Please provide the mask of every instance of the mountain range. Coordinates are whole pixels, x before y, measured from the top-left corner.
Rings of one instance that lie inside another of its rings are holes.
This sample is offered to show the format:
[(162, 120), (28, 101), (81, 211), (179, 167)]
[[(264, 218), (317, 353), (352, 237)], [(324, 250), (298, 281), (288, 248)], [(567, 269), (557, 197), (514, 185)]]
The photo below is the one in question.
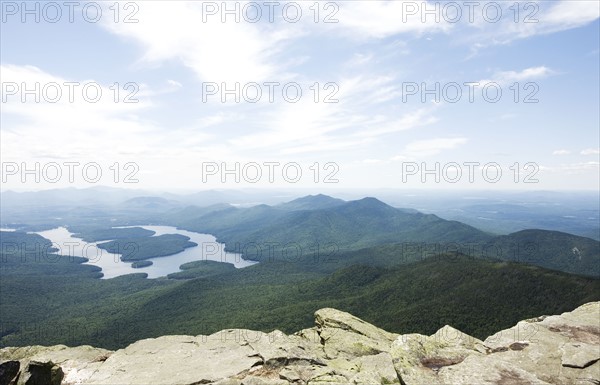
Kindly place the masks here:
[[(37, 259), (31, 252), (33, 246), (45, 242), (38, 235), (21, 232), (0, 232), (2, 246), (0, 256), (0, 343), (4, 345), (51, 344), (90, 344), (110, 348), (119, 348), (139, 339), (169, 334), (196, 334), (241, 327), (266, 331), (277, 329), (289, 332), (310, 326), (312, 312), (322, 307), (335, 307), (396, 332), (407, 330), (430, 334), (445, 324), (452, 324), (479, 338), (534, 314), (568, 311), (584, 303), (600, 299), (599, 273), (600, 243), (592, 239), (555, 231), (530, 229), (499, 236), (468, 225), (411, 209), (395, 208), (373, 197), (347, 201), (323, 195), (314, 195), (272, 205), (261, 204), (248, 207), (217, 203), (201, 207), (184, 205), (161, 197), (130, 197), (115, 205), (82, 206), (85, 210), (72, 209), (63, 217), (52, 217), (56, 212), (41, 212), (34, 227), (66, 226), (86, 239), (105, 239), (111, 226), (157, 224), (213, 234), (232, 251), (242, 251), (245, 258), (261, 262), (240, 270), (212, 261), (199, 261), (183, 267), (184, 271), (157, 279), (146, 279), (144, 272), (103, 280), (99, 268), (84, 264), (86, 259), (51, 255)], [(144, 237), (149, 233), (138, 228), (126, 232)], [(31, 230), (31, 224), (24, 222), (17, 227)], [(6, 245), (24, 245), (16, 250)]]

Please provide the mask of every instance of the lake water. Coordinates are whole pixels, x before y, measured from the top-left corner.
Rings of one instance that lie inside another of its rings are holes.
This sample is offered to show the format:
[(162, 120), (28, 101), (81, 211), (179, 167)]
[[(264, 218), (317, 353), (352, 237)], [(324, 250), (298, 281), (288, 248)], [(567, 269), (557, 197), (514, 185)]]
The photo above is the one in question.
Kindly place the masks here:
[(195, 242), (199, 245), (188, 248), (181, 252), (168, 256), (146, 259), (153, 262), (151, 266), (135, 269), (131, 267), (131, 262), (122, 262), (119, 254), (114, 254), (97, 247), (97, 243), (103, 243), (108, 241), (102, 241), (94, 243), (86, 242), (79, 238), (75, 238), (66, 228), (62, 227), (50, 230), (35, 232), (41, 236), (50, 240), (59, 251), (60, 254), (78, 256), (90, 259), (86, 264), (94, 265), (101, 268), (105, 279), (133, 273), (147, 273), (149, 278), (156, 278), (180, 271), (179, 266), (185, 263), (200, 260), (209, 260), (232, 264), (237, 268), (247, 267), (258, 262), (244, 260), (241, 254), (224, 252), (225, 244), (216, 242), (216, 238), (209, 234), (203, 234), (179, 229), (169, 226), (128, 226), (132, 227), (141, 227), (155, 232), (154, 236), (166, 234), (179, 234), (189, 237), (191, 242)]

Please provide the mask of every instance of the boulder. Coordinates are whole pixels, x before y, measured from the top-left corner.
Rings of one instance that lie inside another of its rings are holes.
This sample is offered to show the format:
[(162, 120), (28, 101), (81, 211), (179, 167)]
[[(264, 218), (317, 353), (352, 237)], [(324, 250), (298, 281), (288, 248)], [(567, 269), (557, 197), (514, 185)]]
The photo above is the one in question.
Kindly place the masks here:
[(384, 384), (421, 385), (462, 384), (467, 385), (532, 384), (573, 385), (600, 384), (600, 301), (584, 305), (570, 312), (554, 316), (543, 316), (522, 321), (481, 341), (447, 325), (431, 335), (389, 333), (347, 313), (328, 308), (315, 312), (315, 326), (289, 335), (276, 330), (269, 333), (240, 329), (228, 329), (210, 335), (188, 336), (177, 335), (141, 340), (114, 352), (89, 346), (69, 347), (61, 345), (47, 347), (39, 346), (0, 349), (0, 385), (72, 385), (77, 384), (100, 385), (111, 384), (130, 385), (193, 385), (204, 384), (227, 385), (313, 385)]
[(397, 334), (387, 332), (372, 325), (348, 313), (329, 308), (325, 308), (317, 311), (315, 315), (316, 328), (319, 335), (326, 354), (328, 358), (334, 358), (341, 356), (349, 358), (372, 355), (390, 351), (391, 343), (397, 338)]
[(1, 364), (0, 365), (0, 385), (15, 385), (18, 379), (18, 375), (20, 371), (20, 361), (7, 361)]
[[(405, 385), (426, 384), (477, 384), (486, 385), (509, 384), (556, 384), (567, 385), (600, 384), (600, 301), (581, 306), (573, 311), (554, 316), (543, 316), (522, 321), (513, 327), (496, 333), (482, 342), (459, 332), (454, 332), (446, 327), (429, 337), (418, 335), (402, 335), (393, 344), (392, 354), (397, 372)], [(448, 335), (449, 330), (457, 339), (433, 338), (439, 334)]]
[(483, 355), (484, 347), (483, 342), (447, 325), (429, 337), (418, 334), (401, 335), (393, 342), (391, 351), (395, 370), (406, 384), (445, 384), (439, 377), (439, 373), (442, 368), (453, 366), (462, 362), (471, 355)]
[(103, 362), (112, 352), (108, 350), (88, 346), (68, 347), (64, 345), (49, 346), (51, 347), (38, 346), (34, 346), (0, 349), (0, 362), (7, 360), (19, 360), (21, 368), (24, 368), (24, 372), (20, 377), (18, 384), (25, 383), (32, 376), (26, 373), (34, 372), (39, 373), (47, 370), (39, 367), (42, 364), (54, 367), (55, 376), (62, 376), (61, 380), (63, 385), (77, 384), (84, 380), (89, 378), (92, 373), (98, 369)]

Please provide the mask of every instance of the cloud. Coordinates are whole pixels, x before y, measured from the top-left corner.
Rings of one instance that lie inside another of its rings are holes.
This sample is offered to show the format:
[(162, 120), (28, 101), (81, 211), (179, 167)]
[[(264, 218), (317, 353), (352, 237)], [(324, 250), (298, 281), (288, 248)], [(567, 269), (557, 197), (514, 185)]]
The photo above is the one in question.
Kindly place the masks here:
[[(69, 160), (77, 162), (100, 161), (104, 169), (115, 162), (144, 161), (148, 166), (146, 170), (152, 169), (152, 162), (173, 170), (188, 148), (205, 143), (211, 137), (194, 127), (188, 129), (172, 126), (167, 130), (144, 118), (149, 108), (158, 106), (148, 95), (156, 94), (151, 90), (135, 95), (139, 103), (123, 103), (123, 97), (130, 92), (123, 93), (116, 103), (111, 85), (89, 80), (62, 78), (34, 66), (23, 66), (4, 64), (0, 66), (3, 83), (25, 83), (28, 89), (32, 89), (35, 82), (39, 83), (41, 91), (48, 84), (62, 85), (75, 82), (81, 84), (72, 93), (74, 100), (70, 103), (66, 87), (62, 87), (63, 97), (55, 103), (50, 103), (42, 95), (38, 104), (30, 94), (23, 104), (20, 92), (14, 95), (5, 95), (7, 101), (2, 104), (2, 140), (0, 144), (3, 160), (25, 162), (32, 159)], [(94, 83), (100, 88), (102, 96), (95, 104), (82, 99), (82, 85)], [(211, 123), (211, 118), (207, 118), (207, 124)]]
[(580, 152), (581, 155), (599, 155), (600, 153), (600, 149), (596, 148), (587, 148), (589, 149), (585, 149)]
[(541, 33), (547, 33), (565, 30), (583, 26), (600, 18), (600, 8), (597, 1), (577, 0), (565, 0), (557, 2), (552, 2), (553, 6), (546, 12), (540, 16), (540, 21), (542, 25), (537, 31)]
[(354, 136), (361, 137), (367, 137), (371, 138), (379, 136), (433, 124), (439, 121), (439, 119), (433, 115), (434, 108), (421, 108), (414, 111), (408, 112), (395, 119), (391, 119), (387, 118), (381, 122), (372, 124), (372, 127), (367, 130), (363, 130), (354, 134)]
[(405, 156), (414, 157), (430, 156), (438, 154), (444, 150), (449, 150), (464, 144), (469, 140), (466, 138), (435, 138), (433, 139), (424, 140), (412, 142), (405, 146), (404, 153)]
[(548, 68), (544, 66), (540, 66), (534, 67), (527, 68), (521, 71), (512, 71), (500, 72), (494, 76), (495, 78), (504, 83), (525, 81), (537, 79), (544, 78), (552, 74), (554, 72)]
[(392, 84), (397, 80), (394, 76), (367, 76), (363, 75), (341, 79), (338, 83), (339, 87), (335, 96), (337, 103), (315, 103), (311, 93), (296, 103), (282, 103), (270, 105), (256, 111), (245, 122), (246, 126), (257, 128), (251, 133), (232, 138), (228, 144), (241, 151), (263, 149), (275, 150), (281, 154), (291, 154), (339, 151), (363, 147), (386, 135), (435, 123), (439, 120), (433, 114), (437, 106), (424, 107), (404, 113), (401, 109), (389, 109), (386, 103), (395, 97)]
[[(596, 1), (580, 0), (563, 0), (561, 1), (538, 1), (518, 3), (508, 2), (494, 2), (502, 8), (502, 19), (497, 22), (486, 22), (479, 12), (475, 23), (467, 23), (467, 32), (461, 35), (462, 40), (471, 45), (472, 56), (477, 55), (480, 50), (493, 45), (506, 45), (516, 40), (529, 38), (538, 35), (544, 35), (581, 27), (597, 20), (600, 16), (600, 10)], [(515, 4), (519, 4), (519, 12), (515, 15)]]
[(600, 166), (600, 162), (594, 161), (587, 162), (583, 162), (567, 164), (563, 164), (556, 166), (540, 166), (540, 170), (555, 173), (561, 173), (570, 174), (598, 170)]
[[(109, 31), (140, 44), (145, 51), (141, 63), (161, 63), (173, 60), (177, 60), (194, 72), (200, 80), (212, 82), (260, 82), (269, 80), (281, 69), (276, 60), (282, 42), (294, 37), (285, 27), (276, 29), (274, 24), (264, 23), (234, 22), (231, 16), (225, 23), (221, 22), (220, 14), (208, 17), (203, 7), (206, 2), (186, 1), (167, 2), (159, 1), (148, 1), (139, 4), (138, 23), (113, 23), (109, 20), (102, 25)], [(236, 2), (236, 5), (244, 6), (247, 2)], [(219, 2), (208, 2), (220, 6)]]
[(362, 163), (367, 164), (379, 164), (385, 162), (385, 161), (378, 159), (366, 159), (362, 160)]
[(569, 150), (561, 149), (559, 150), (557, 150), (553, 151), (552, 155), (559, 155), (557, 156), (565, 155), (569, 155), (571, 152)]
[(346, 1), (338, 3), (339, 7), (338, 22), (330, 25), (332, 31), (350, 36), (355, 39), (381, 39), (400, 34), (422, 34), (426, 32), (449, 32), (452, 28), (452, 24), (442, 19), (438, 23), (433, 16), (422, 22), (420, 9), (427, 7), (431, 9), (437, 6), (433, 2), (423, 1), (417, 2), (410, 0), (399, 0), (397, 1)]
[(554, 71), (547, 67), (543, 66), (536, 67), (532, 67), (526, 68), (520, 71), (501, 71), (494, 73), (491, 79), (486, 79), (478, 81), (481, 84), (485, 84), (494, 82), (503, 85), (511, 84), (515, 82), (520, 82), (531, 81), (545, 78), (555, 73)]
[(168, 78), (167, 83), (172, 89), (178, 89), (183, 87), (183, 85), (179, 82)]

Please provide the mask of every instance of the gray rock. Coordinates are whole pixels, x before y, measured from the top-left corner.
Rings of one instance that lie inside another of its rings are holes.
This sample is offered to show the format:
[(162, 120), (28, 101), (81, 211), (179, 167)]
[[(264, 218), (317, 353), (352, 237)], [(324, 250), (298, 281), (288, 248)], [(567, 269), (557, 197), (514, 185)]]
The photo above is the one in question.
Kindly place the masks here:
[(6, 361), (0, 365), (0, 385), (12, 385), (16, 384), (20, 370), (20, 361)]
[(480, 352), (485, 349), (481, 341), (449, 326), (445, 326), (429, 337), (418, 334), (411, 334), (399, 336), (393, 343), (391, 352), (396, 371), (407, 385), (418, 384), (445, 384), (438, 376), (441, 369), (459, 364), (472, 355), (484, 355)]
[(57, 365), (50, 361), (43, 362), (35, 361), (30, 361), (26, 367), (25, 371), (20, 373), (17, 383), (17, 385), (61, 385), (64, 375), (62, 369)]
[(560, 350), (562, 354), (561, 360), (562, 366), (567, 367), (583, 369), (591, 365), (600, 360), (600, 349), (598, 345), (595, 345), (578, 342), (579, 343), (567, 343), (561, 346)]
[(59, 365), (64, 375), (62, 382), (63, 385), (79, 384), (84, 380), (88, 379), (112, 353), (108, 350), (89, 346), (68, 347), (64, 345), (49, 346), (51, 347), (38, 346), (34, 346), (0, 349), (0, 362), (10, 359), (22, 361), (22, 367), (27, 368), (29, 361), (48, 362), (52, 362)]
[(325, 308), (317, 311), (315, 314), (315, 322), (321, 341), (324, 346), (324, 350), (328, 358), (335, 358), (339, 356), (352, 357), (371, 355), (375, 355), (384, 352), (389, 352), (391, 344), (396, 338), (397, 334), (387, 332), (372, 325), (348, 313), (329, 308)]
[(520, 322), (513, 327), (499, 332), (481, 341), (449, 326), (444, 326), (431, 336), (412, 334), (399, 335), (384, 331), (347, 313), (332, 309), (321, 309), (315, 313), (315, 326), (290, 335), (277, 331), (266, 333), (241, 329), (229, 329), (207, 336), (167, 336), (139, 341), (114, 352), (89, 346), (69, 347), (62, 345), (48, 347), (38, 346), (0, 349), (0, 385), (72, 385), (76, 384), (165, 385), (303, 385), (394, 384), (413, 385), (470, 384), (487, 385), (512, 384), (592, 385), (600, 383), (600, 301), (584, 305), (570, 312), (554, 316), (542, 316)]
[[(397, 371), (406, 385), (421, 384), (479, 384), (483, 385), (512, 384), (556, 384), (567, 385), (596, 384), (600, 383), (600, 329), (598, 325), (600, 321), (600, 301), (581, 306), (573, 311), (561, 315), (540, 317), (523, 321), (511, 328), (499, 332), (489, 337), (485, 341), (469, 340), (468, 336), (459, 338), (461, 342), (448, 344), (432, 341), (432, 337), (413, 335), (401, 336), (395, 341), (392, 353)], [(423, 364), (422, 357), (439, 357), (440, 365)]]
[(254, 355), (254, 351), (244, 339), (245, 331), (237, 330), (228, 330), (209, 336), (166, 336), (153, 339), (142, 340), (112, 354), (90, 378), (84, 383), (89, 384), (134, 384), (145, 385), (150, 384), (175, 385), (196, 384), (213, 382), (236, 375), (262, 362), (261, 358)]

